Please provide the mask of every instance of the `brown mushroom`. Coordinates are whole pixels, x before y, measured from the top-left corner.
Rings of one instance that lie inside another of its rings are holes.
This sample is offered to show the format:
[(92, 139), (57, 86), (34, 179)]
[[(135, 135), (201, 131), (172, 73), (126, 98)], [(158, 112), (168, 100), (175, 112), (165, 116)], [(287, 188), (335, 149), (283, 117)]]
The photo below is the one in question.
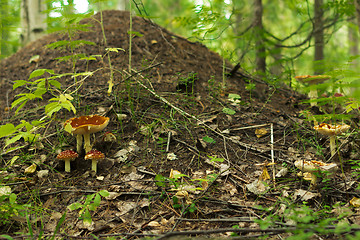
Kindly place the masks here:
[(341, 125), (333, 125), (325, 123), (321, 123), (320, 125), (314, 126), (314, 129), (318, 132), (323, 135), (329, 136), (330, 138), (330, 146), (331, 156), (335, 155), (336, 151), (336, 143), (335, 145), (336, 136), (342, 133), (347, 131), (350, 127), (350, 126), (345, 124)]
[[(319, 161), (311, 160), (313, 161), (303, 160), (298, 160), (293, 164), (305, 174), (301, 175), (303, 176), (305, 180), (310, 180), (311, 182), (311, 186), (314, 187), (316, 186), (317, 178), (317, 176), (313, 173), (321, 171), (335, 172), (337, 169), (337, 164), (333, 163), (326, 163)], [(307, 176), (310, 174), (310, 177)]]
[(101, 160), (105, 158), (105, 155), (101, 152), (95, 149), (92, 150), (85, 154), (85, 160), (92, 160), (92, 169), (96, 174), (97, 170), (97, 163), (100, 159)]
[[(304, 75), (300, 76), (297, 76), (294, 78), (300, 81), (300, 82), (309, 84), (310, 88), (310, 91), (308, 95), (310, 99), (310, 100), (317, 99), (318, 95), (315, 85), (319, 83), (322, 83), (327, 80), (331, 78), (331, 76), (327, 75)], [(312, 106), (316, 106), (317, 104), (316, 100), (309, 103)]]
[(77, 142), (77, 151), (80, 152), (81, 150), (82, 140), (82, 136), (84, 136), (84, 146), (85, 152), (89, 152), (91, 149), (90, 138), (90, 134), (93, 133), (98, 132), (102, 130), (107, 126), (109, 122), (109, 118), (107, 117), (96, 115), (91, 115), (87, 116), (83, 116), (72, 118), (66, 121), (65, 124), (65, 129), (71, 133), (78, 135), (76, 136)]
[(70, 161), (71, 161), (75, 160), (78, 156), (78, 153), (72, 150), (66, 150), (61, 152), (57, 155), (57, 159), (59, 160), (63, 160), (65, 163), (65, 170), (66, 172), (70, 172)]

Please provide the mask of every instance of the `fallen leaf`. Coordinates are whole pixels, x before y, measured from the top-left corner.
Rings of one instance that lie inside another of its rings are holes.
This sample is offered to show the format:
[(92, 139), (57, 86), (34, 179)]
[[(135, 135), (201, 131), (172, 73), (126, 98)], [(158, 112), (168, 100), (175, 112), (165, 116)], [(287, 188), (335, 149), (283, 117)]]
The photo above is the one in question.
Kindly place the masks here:
[(159, 227), (162, 225), (160, 223), (155, 221), (152, 221), (147, 224), (147, 225), (151, 227)]
[(360, 207), (360, 198), (354, 197), (350, 200), (349, 204), (350, 203), (353, 207)]
[(249, 184), (246, 184), (246, 186), (248, 190), (256, 195), (264, 194), (270, 187), (265, 185), (263, 181), (261, 181), (258, 179), (256, 179), (256, 180)]
[(173, 153), (168, 153), (167, 155), (167, 159), (170, 161), (176, 160), (177, 158), (177, 156)]
[(182, 173), (176, 170), (171, 169), (169, 176), (169, 178), (173, 178), (171, 179), (175, 178), (179, 178), (179, 177), (181, 174)]
[(258, 128), (260, 129), (256, 129), (255, 132), (257, 138), (260, 138), (266, 135), (268, 132), (265, 128)]
[(262, 181), (270, 179), (270, 175), (269, 174), (266, 166), (264, 166), (263, 169), (262, 174), (260, 176), (259, 180)]
[(45, 179), (47, 176), (48, 178), (49, 170), (41, 170), (39, 171), (38, 171), (37, 175), (39, 179)]
[(316, 197), (320, 197), (322, 195), (319, 193), (313, 193), (302, 189), (298, 189), (294, 192), (294, 196), (296, 197), (299, 196), (303, 201), (307, 201), (311, 199)]
[(4, 195), (8, 195), (11, 194), (11, 188), (8, 186), (1, 186), (0, 189), (0, 196)]
[(26, 174), (30, 174), (35, 172), (37, 167), (37, 166), (35, 163), (25, 169), (24, 172)]

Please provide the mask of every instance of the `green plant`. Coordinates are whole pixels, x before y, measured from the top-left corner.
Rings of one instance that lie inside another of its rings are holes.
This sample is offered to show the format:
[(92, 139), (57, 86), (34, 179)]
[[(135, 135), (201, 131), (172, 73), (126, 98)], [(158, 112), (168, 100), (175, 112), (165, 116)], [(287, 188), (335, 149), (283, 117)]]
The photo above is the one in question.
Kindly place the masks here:
[[(14, 124), (10, 123), (0, 126), (0, 138), (6, 137), (5, 148), (9, 145), (16, 142), (22, 138), (26, 142), (32, 143), (38, 140), (40, 135), (36, 132), (41, 128), (43, 128), (50, 123), (52, 119), (52, 115), (64, 109), (71, 111), (75, 114), (76, 110), (71, 101), (73, 100), (72, 96), (67, 93), (61, 92), (61, 84), (56, 79), (65, 75), (66, 74), (55, 75), (53, 71), (49, 69), (36, 69), (30, 75), (28, 81), (22, 80), (15, 81), (13, 88), (14, 89), (21, 87), (26, 87), (30, 91), (27, 93), (21, 93), (15, 96), (18, 98), (13, 102), (11, 107), (16, 108), (15, 115), (25, 106), (25, 104), (36, 99), (42, 100), (44, 94), (49, 93), (55, 97), (48, 99), (49, 103), (40, 107), (43, 108), (46, 115), (40, 119), (29, 122), (25, 120), (21, 120), (21, 123), (15, 126)], [(45, 77), (39, 78), (40, 77), (46, 74), (51, 76)], [(40, 79), (32, 80), (36, 78)]]
[(80, 209), (79, 212), (80, 218), (83, 220), (84, 224), (91, 225), (92, 221), (92, 219), (90, 211), (95, 211), (100, 205), (101, 201), (101, 197), (105, 197), (109, 196), (109, 192), (105, 190), (102, 190), (98, 192), (90, 195), (86, 196), (84, 201), (83, 203), (77, 202), (74, 203), (68, 206), (69, 211), (70, 210), (75, 210)]
[(15, 216), (20, 216), (25, 217), (27, 212), (27, 210), (32, 206), (29, 204), (18, 204), (17, 201), (17, 195), (13, 193), (11, 193), (11, 188), (7, 186), (2, 186), (0, 190), (2, 193), (0, 196), (0, 226), (3, 226), (8, 224), (12, 222), (11, 218)]

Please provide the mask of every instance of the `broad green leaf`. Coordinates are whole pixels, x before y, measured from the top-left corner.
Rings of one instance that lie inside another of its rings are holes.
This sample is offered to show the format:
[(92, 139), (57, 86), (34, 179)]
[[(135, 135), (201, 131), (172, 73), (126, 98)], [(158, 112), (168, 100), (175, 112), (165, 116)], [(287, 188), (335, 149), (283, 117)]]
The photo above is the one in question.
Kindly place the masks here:
[(165, 185), (165, 181), (166, 179), (165, 177), (159, 174), (157, 175), (156, 175), (154, 179), (157, 186), (162, 187)]
[(125, 52), (126, 51), (122, 48), (106, 48), (105, 50), (109, 52), (118, 52), (120, 50)]
[(70, 94), (65, 94), (65, 96), (69, 101), (70, 99), (70, 101), (74, 99)]
[(230, 115), (233, 115), (237, 112), (229, 108), (223, 108), (222, 112), (223, 110), (223, 113)]
[(241, 98), (242, 97), (238, 94), (236, 94), (230, 93), (228, 96), (229, 99), (236, 100), (240, 100)]
[(12, 108), (13, 108), (19, 104), (23, 103), (23, 102), (28, 100), (29, 99), (25, 96), (21, 97), (12, 102), (11, 107)]
[(129, 36), (130, 34), (133, 35), (140, 37), (141, 37), (144, 35), (140, 33), (135, 31), (128, 31)]
[(103, 190), (99, 191), (99, 193), (102, 197), (106, 197), (110, 195), (110, 193), (106, 190)]
[(59, 81), (55, 80), (48, 80), (48, 82), (49, 84), (54, 86), (55, 87), (59, 89), (61, 88), (61, 83)]
[(25, 101), (16, 109), (15, 114), (16, 115), (24, 106), (27, 102), (27, 100)]
[(58, 102), (54, 102), (47, 104), (45, 107), (45, 113), (49, 116), (51, 117), (53, 113), (58, 112), (62, 108)]
[(76, 113), (76, 109), (75, 108), (70, 101), (67, 100), (66, 102), (62, 103), (61, 102), (61, 106), (69, 111), (71, 111), (71, 109), (74, 113), (74, 114)]
[(22, 138), (22, 136), (23, 135), (19, 134), (10, 139), (7, 139), (5, 142), (5, 146), (7, 146), (15, 142), (16, 142)]
[(15, 155), (17, 156), (12, 157), (12, 158), (9, 163), (10, 166), (14, 164), (19, 157), (20, 156)]
[(78, 202), (76, 202), (68, 206), (68, 209), (71, 210), (75, 210), (80, 208), (84, 206)]
[(208, 136), (205, 136), (202, 138), (205, 142), (210, 143), (215, 143), (216, 141), (212, 138)]
[[(96, 194), (94, 198), (94, 204), (97, 208), (100, 204), (101, 200), (101, 195), (100, 194)], [(94, 210), (96, 210), (95, 208)]]
[(17, 195), (13, 193), (11, 195), (10, 193), (9, 200), (10, 204), (15, 204), (16, 203)]
[(91, 215), (88, 209), (86, 209), (82, 216), (83, 217), (83, 221), (85, 225), (91, 225), (92, 221)]
[(70, 123), (66, 123), (68, 124), (65, 124), (64, 129), (65, 131), (71, 134), (72, 134), (72, 131), (73, 129)]
[(66, 97), (64, 96), (66, 95), (60, 94), (59, 99), (60, 102), (63, 103), (67, 101), (68, 101)]
[(36, 126), (37, 126), (43, 123), (45, 120), (35, 120), (31, 122), (31, 125)]
[(13, 90), (17, 88), (26, 84), (30, 83), (32, 83), (25, 80), (15, 80), (17, 81), (13, 81), (15, 82), (13, 86)]
[(42, 95), (46, 93), (47, 91), (47, 89), (42, 87), (38, 87), (34, 92), (34, 96), (35, 94), (36, 98), (41, 98), (42, 100)]
[(0, 126), (0, 138), (3, 137), (10, 135), (16, 131), (16, 129), (14, 125), (10, 123), (8, 123), (5, 125)]
[(34, 70), (31, 74), (30, 73), (29, 80), (33, 78), (41, 76), (45, 73), (47, 72), (48, 73), (52, 75), (54, 74), (54, 71), (50, 69), (38, 69)]

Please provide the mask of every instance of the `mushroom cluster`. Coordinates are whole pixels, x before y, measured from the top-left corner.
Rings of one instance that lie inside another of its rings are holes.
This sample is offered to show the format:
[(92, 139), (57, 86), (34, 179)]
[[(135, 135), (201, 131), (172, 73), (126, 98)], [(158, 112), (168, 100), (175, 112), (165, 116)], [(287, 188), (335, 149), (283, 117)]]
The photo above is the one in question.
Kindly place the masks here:
[[(75, 117), (70, 119), (65, 122), (64, 126), (66, 131), (72, 134), (76, 134), (77, 146), (77, 152), (71, 150), (66, 150), (60, 153), (57, 157), (57, 159), (65, 161), (65, 171), (70, 173), (70, 162), (78, 157), (78, 152), (81, 153), (82, 145), (83, 141), (82, 140), (84, 137), (85, 160), (92, 160), (92, 170), (96, 172), (97, 170), (97, 161), (105, 158), (105, 155), (101, 152), (95, 149), (92, 150), (92, 146), (90, 142), (90, 134), (98, 132), (102, 130), (107, 126), (109, 122), (109, 118), (107, 117), (96, 115), (85, 116)], [(112, 134), (105, 135), (113, 141), (117, 138)]]
[(321, 125), (314, 126), (314, 129), (321, 134), (330, 137), (330, 146), (331, 156), (335, 155), (336, 153), (336, 145), (335, 140), (336, 142), (336, 136), (347, 131), (350, 127), (350, 126), (346, 124), (339, 125), (335, 125), (324, 123), (319, 124)]
[(294, 162), (295, 167), (296, 167), (302, 171), (302, 176), (303, 176), (305, 180), (310, 180), (312, 188), (316, 186), (317, 180), (316, 172), (325, 171), (332, 173), (334, 173), (337, 169), (337, 164), (333, 163), (325, 163), (320, 161), (310, 160), (312, 161), (306, 160), (298, 160)]
[[(317, 99), (318, 95), (316, 87), (317, 84), (322, 83), (327, 80), (331, 78), (331, 76), (327, 75), (304, 75), (300, 76), (297, 76), (294, 78), (303, 83), (305, 83), (309, 84), (310, 87), (310, 91), (308, 95), (311, 100), (316, 99)], [(309, 103), (312, 106), (316, 106), (317, 104), (316, 100)]]
[(86, 153), (90, 151), (91, 150), (90, 135), (91, 133), (95, 133), (100, 131), (104, 129), (108, 124), (109, 122), (109, 118), (107, 117), (96, 115), (90, 115), (88, 116), (83, 116), (72, 118), (66, 121), (65, 124), (65, 130), (73, 134), (78, 135), (76, 136), (77, 142), (77, 151), (81, 153), (82, 142), (82, 138), (84, 138), (84, 148)]

